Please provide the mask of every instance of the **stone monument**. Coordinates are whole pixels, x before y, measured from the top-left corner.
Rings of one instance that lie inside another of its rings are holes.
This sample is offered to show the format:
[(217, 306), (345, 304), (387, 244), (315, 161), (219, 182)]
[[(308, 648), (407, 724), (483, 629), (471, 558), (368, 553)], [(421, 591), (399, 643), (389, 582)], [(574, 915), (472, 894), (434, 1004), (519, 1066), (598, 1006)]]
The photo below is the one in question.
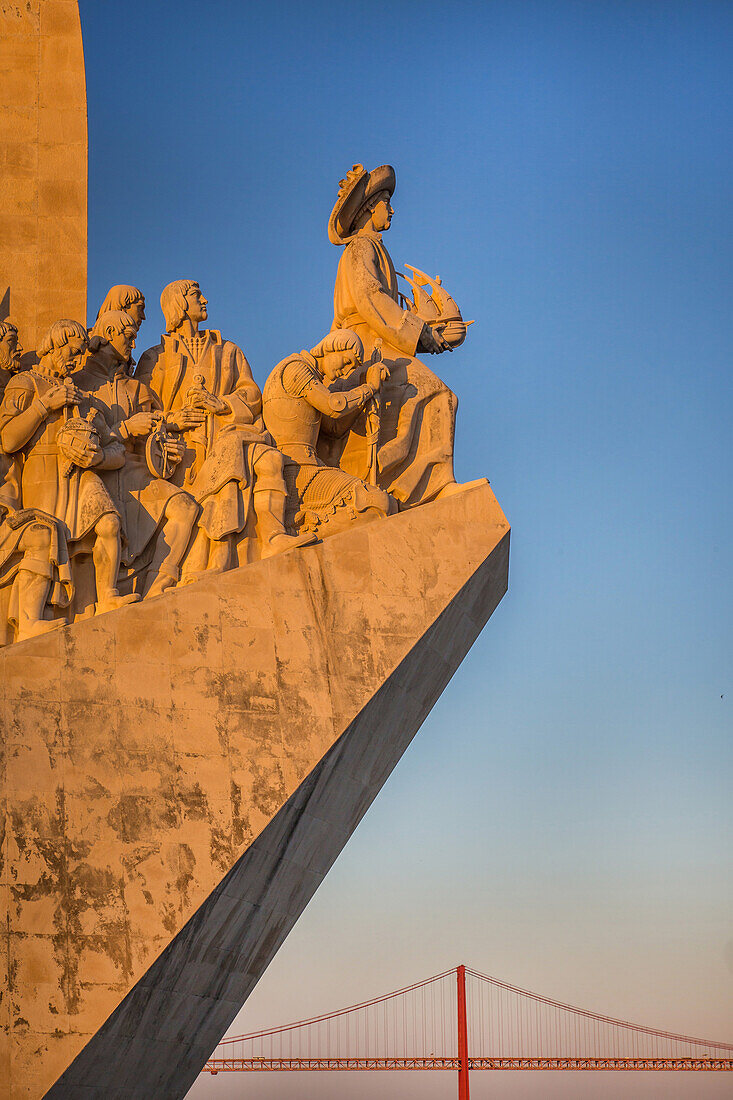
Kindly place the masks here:
[(0, 322), (10, 317), (19, 327), (30, 363), (39, 338), (60, 317), (86, 319), (87, 261), (87, 120), (84, 58), (77, 0), (4, 0), (0, 5), (0, 218)]
[[(392, 215), (395, 169), (353, 167), (341, 184), (329, 224), (330, 239), (341, 247), (332, 330), (273, 367), (261, 393), (242, 349), (208, 328), (206, 296), (193, 278), (174, 279), (160, 294), (166, 331), (135, 367), (133, 353), (146, 302), (140, 288), (112, 286), (88, 330), (85, 307), (85, 187), (70, 170), (55, 211), (43, 213), (48, 157), (73, 144), (86, 151), (81, 44), (76, 0), (32, 0), (0, 6), (7, 94), (2, 118), (19, 137), (0, 146), (8, 181), (0, 242), (10, 242), (5, 316), (0, 322), (0, 729), (2, 733), (0, 885), (5, 923), (0, 1001), (0, 1098), (183, 1097), (281, 944), (507, 589), (509, 527), (485, 478), (460, 486), (452, 474), (457, 398), (418, 356), (437, 355), (464, 342), (468, 323), (440, 281), (410, 266), (413, 297), (401, 295), (383, 237)], [(72, 238), (49, 228), (56, 218), (78, 220), (77, 266), (67, 264)], [(64, 94), (48, 107), (46, 65), (57, 65)], [(17, 165), (24, 166), (26, 186), (13, 187)]]

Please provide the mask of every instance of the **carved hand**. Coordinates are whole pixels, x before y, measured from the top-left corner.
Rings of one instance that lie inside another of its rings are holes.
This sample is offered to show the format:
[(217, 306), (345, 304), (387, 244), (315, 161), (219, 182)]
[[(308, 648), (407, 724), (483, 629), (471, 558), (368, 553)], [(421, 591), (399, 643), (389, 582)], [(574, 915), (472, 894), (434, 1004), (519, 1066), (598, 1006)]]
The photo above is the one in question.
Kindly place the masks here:
[(183, 457), (186, 450), (185, 445), (182, 441), (169, 439), (163, 444), (167, 460), (174, 466), (179, 464)]
[(65, 385), (62, 383), (54, 383), (43, 395), (41, 399), (45, 407), (50, 411), (57, 411), (66, 406), (76, 404), (81, 401), (81, 394), (75, 385)]
[(229, 405), (221, 399), (205, 390), (202, 390), (190, 396), (191, 403), (190, 407), (217, 415), (222, 415), (230, 411)]
[(206, 421), (206, 413), (202, 408), (187, 407), (167, 416), (167, 424), (172, 430), (185, 431), (196, 427)]
[(104, 453), (100, 444), (86, 439), (72, 438), (67, 441), (65, 448), (66, 456), (73, 461), (75, 465), (83, 469), (91, 468), (99, 464), (103, 459)]
[(366, 374), (366, 384), (373, 388), (375, 392), (379, 390), (382, 382), (389, 378), (390, 372), (387, 366), (381, 362), (375, 362), (368, 367)]
[(158, 412), (142, 412), (133, 415), (124, 421), (124, 427), (128, 435), (134, 437), (147, 436), (151, 432), (162, 418), (162, 414)]
[(425, 324), (420, 339), (419, 344), (420, 350), (430, 353), (436, 354), (452, 349), (442, 336), (436, 329), (432, 329), (429, 325)]

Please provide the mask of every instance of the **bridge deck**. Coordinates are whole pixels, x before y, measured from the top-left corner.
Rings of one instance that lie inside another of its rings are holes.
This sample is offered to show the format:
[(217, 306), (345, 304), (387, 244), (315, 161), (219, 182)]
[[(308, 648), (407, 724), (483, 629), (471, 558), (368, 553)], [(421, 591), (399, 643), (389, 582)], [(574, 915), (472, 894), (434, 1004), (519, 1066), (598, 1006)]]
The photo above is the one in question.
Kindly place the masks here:
[[(253, 1058), (227, 1057), (210, 1059), (203, 1071), (215, 1075), (221, 1072), (344, 1071), (459, 1070), (461, 1061), (455, 1057), (432, 1056), (408, 1058)], [(469, 1058), (469, 1070), (524, 1071), (530, 1070), (591, 1071), (733, 1071), (733, 1059), (717, 1058), (554, 1058), (535, 1057), (513, 1058), (501, 1057), (493, 1058)]]

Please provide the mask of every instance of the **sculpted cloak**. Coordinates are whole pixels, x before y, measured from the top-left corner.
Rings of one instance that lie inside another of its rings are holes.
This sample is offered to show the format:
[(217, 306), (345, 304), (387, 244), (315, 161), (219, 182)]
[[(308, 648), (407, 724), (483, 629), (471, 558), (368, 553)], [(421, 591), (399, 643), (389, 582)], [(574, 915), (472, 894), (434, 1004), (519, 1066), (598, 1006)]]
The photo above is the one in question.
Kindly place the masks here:
[(93, 395), (101, 407), (111, 436), (120, 442), (125, 450), (125, 463), (120, 469), (103, 471), (100, 475), (119, 510), (122, 520), (123, 545), (121, 562), (129, 569), (143, 553), (165, 520), (168, 503), (179, 494), (188, 495), (183, 488), (150, 474), (145, 457), (146, 438), (126, 436), (123, 422), (133, 415), (158, 409), (161, 403), (150, 388), (138, 379), (130, 377), (123, 364), (111, 379), (107, 369), (96, 361), (92, 354), (72, 378), (78, 388)]
[[(19, 605), (18, 572), (22, 569), (48, 579), (50, 583), (46, 604), (59, 611), (70, 606), (73, 595), (73, 587), (65, 529), (53, 516), (37, 509), (23, 509), (21, 482), (23, 468), (22, 455), (0, 452), (0, 646), (14, 642), (14, 627), (19, 623)], [(42, 554), (28, 550), (21, 544), (27, 531), (33, 527), (46, 529), (49, 540), (47, 553)], [(0, 398), (16, 374), (0, 368)]]
[[(20, 491), (23, 507), (36, 509), (56, 518), (63, 526), (71, 554), (89, 551), (82, 542), (103, 515), (111, 513), (120, 515), (97, 469), (84, 469), (74, 466), (68, 474), (65, 470), (66, 465), (57, 441), (60, 432), (72, 414), (67, 407), (46, 415), (42, 397), (57, 381), (37, 371), (28, 370), (15, 375), (8, 383), (0, 409), (0, 437), (4, 451), (18, 455), (20, 475)], [(100, 407), (90, 397), (81, 403), (77, 412), (83, 417), (94, 408), (95, 413), (92, 423), (97, 432), (104, 451), (103, 465), (107, 468), (123, 465), (125, 447), (112, 439)], [(17, 447), (12, 444), (12, 435), (26, 437)]]
[[(208, 415), (205, 423), (181, 434), (186, 446), (184, 457), (172, 474), (171, 482), (188, 490), (203, 508), (198, 524), (212, 540), (220, 540), (229, 535), (243, 532), (253, 520), (252, 500), (254, 480), (253, 466), (260, 454), (273, 448), (273, 442), (266, 430), (262, 418), (262, 397), (243, 352), (233, 343), (222, 339), (218, 330), (206, 330), (196, 341), (193, 350), (176, 334), (164, 334), (160, 344), (144, 353), (140, 360), (135, 376), (159, 397), (162, 410), (166, 415), (186, 407), (188, 393), (200, 375), (204, 389), (227, 402), (230, 411), (223, 415)], [(281, 482), (265, 485), (260, 477), (258, 486), (264, 489), (282, 489)]]
[[(382, 385), (378, 485), (395, 497), (403, 508), (433, 499), (445, 486), (453, 482), (453, 452), (457, 398), (439, 378), (415, 355), (423, 328), (421, 319), (400, 305), (395, 268), (379, 233), (365, 229), (347, 241), (338, 266), (334, 295), (334, 327), (355, 330), (364, 344), (365, 369), (377, 338), (382, 338), (382, 358), (391, 375)], [(369, 472), (364, 415), (360, 416), (346, 439), (322, 440), (319, 450), (325, 461), (365, 480)]]
[[(21, 569), (47, 579), (50, 583), (46, 604), (60, 611), (69, 607), (73, 596), (73, 588), (67, 543), (63, 527), (54, 517), (36, 509), (23, 510), (20, 492), (20, 459), (3, 455), (3, 476), (0, 485), (0, 646), (15, 641), (13, 627), (19, 625), (19, 601), (18, 574)], [(22, 543), (25, 535), (32, 528), (42, 528), (48, 532), (48, 549), (42, 554), (37, 551), (27, 551)]]

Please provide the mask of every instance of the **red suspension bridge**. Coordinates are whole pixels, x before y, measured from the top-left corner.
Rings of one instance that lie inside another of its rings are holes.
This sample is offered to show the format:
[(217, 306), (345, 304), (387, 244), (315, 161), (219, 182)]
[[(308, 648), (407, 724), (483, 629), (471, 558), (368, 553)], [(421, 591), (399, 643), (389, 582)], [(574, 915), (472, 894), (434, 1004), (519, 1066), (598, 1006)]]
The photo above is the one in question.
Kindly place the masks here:
[(459, 1100), (469, 1100), (469, 1071), (488, 1070), (732, 1071), (733, 1045), (663, 1031), (583, 1010), (518, 988), (461, 966), (410, 986), (336, 1012), (260, 1032), (223, 1038), (204, 1068), (204, 1072), (339, 1071), (364, 1070), (456, 1071)]

